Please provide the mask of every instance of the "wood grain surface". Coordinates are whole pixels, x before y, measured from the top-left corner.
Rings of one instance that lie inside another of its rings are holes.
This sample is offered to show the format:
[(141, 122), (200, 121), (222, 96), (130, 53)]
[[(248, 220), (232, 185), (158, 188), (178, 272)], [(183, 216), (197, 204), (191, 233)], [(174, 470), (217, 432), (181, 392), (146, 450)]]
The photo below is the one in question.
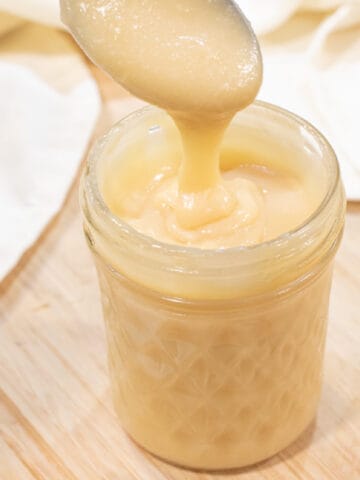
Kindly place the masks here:
[[(73, 186), (59, 215), (53, 220), (34, 247), (26, 253), (17, 267), (0, 286), (0, 480), (263, 480), (360, 480), (360, 374), (360, 204), (348, 205), (345, 235), (336, 263), (326, 355), (324, 388), (317, 419), (304, 435), (286, 450), (268, 461), (251, 468), (225, 474), (209, 474), (186, 471), (168, 465), (145, 453), (131, 442), (118, 423), (111, 404), (107, 372), (105, 342), (95, 270), (83, 237), (77, 197), (78, 179)], [(127, 106), (137, 106), (138, 101), (125, 98), (126, 93), (93, 68), (102, 91), (104, 108), (97, 135), (122, 115), (124, 98)]]

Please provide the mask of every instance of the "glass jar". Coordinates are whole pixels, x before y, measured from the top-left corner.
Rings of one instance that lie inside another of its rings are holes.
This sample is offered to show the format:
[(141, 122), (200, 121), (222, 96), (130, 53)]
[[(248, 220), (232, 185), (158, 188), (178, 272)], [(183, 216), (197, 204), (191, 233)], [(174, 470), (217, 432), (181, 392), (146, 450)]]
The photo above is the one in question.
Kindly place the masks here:
[(181, 148), (176, 130), (166, 113), (156, 108), (146, 108), (119, 122), (93, 149), (82, 179), (81, 196), (85, 234), (94, 256), (99, 277), (108, 342), (109, 364), (114, 404), (124, 429), (142, 447), (167, 461), (191, 468), (213, 470), (242, 467), (263, 460), (283, 449), (299, 436), (314, 418), (321, 389), (323, 360), (333, 262), (343, 231), (345, 204), (337, 160), (332, 148), (318, 131), (299, 117), (269, 104), (257, 102), (235, 116), (223, 142), (223, 151), (234, 146), (251, 156), (261, 149), (261, 162), (274, 164), (279, 161), (274, 149), (282, 149), (292, 171), (312, 170), (311, 179), (323, 193), (320, 205), (305, 223), (273, 240), (255, 246), (213, 250), (204, 250), (165, 244), (141, 234), (112, 214), (103, 199), (102, 190), (114, 162), (122, 162), (132, 145), (141, 143), (145, 161), (151, 165), (161, 148), (162, 155)]

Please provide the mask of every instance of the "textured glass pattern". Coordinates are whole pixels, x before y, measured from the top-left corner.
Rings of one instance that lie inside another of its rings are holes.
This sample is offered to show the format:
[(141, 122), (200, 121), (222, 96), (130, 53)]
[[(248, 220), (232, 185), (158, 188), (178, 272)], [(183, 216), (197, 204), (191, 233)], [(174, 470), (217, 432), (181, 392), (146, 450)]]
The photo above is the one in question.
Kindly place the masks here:
[(204, 311), (199, 305), (161, 300), (133, 287), (106, 267), (102, 262), (98, 264), (109, 350), (109, 363), (115, 407), (124, 427), (134, 440), (148, 450), (169, 461), (191, 467), (213, 469), (238, 467), (259, 461), (281, 450), (297, 437), (311, 421), (315, 413), (321, 388), (322, 366), (331, 275), (331, 266), (313, 280), (282, 296), (273, 296), (264, 303), (257, 302), (234, 308), (227, 301)]

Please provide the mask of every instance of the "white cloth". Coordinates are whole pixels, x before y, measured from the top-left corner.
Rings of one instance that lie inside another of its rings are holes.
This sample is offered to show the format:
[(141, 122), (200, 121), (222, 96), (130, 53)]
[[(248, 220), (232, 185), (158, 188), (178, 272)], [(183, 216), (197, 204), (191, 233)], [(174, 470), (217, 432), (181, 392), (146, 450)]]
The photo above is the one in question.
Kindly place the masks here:
[(50, 220), (60, 209), (86, 150), (100, 110), (100, 100), (96, 85), (79, 52), (68, 35), (53, 28), (28, 22), (26, 18), (39, 19), (52, 25), (60, 25), (57, 0), (0, 0), (0, 9), (19, 14), (22, 18), (0, 12), (0, 110), (2, 119), (0, 133), (0, 220), (1, 224), (0, 247), (0, 281), (11, 269), (23, 254), (36, 240)]
[(32, 20), (32, 21), (58, 27), (62, 26), (59, 13), (60, 9), (59, 4), (59, 0), (0, 0), (0, 11), (4, 11), (24, 19)]
[(259, 37), (264, 59), (264, 82), (258, 98), (277, 104), (298, 114), (314, 124), (328, 139), (337, 153), (348, 200), (359, 201), (360, 197), (360, 65), (360, 0), (236, 0), (252, 23)]

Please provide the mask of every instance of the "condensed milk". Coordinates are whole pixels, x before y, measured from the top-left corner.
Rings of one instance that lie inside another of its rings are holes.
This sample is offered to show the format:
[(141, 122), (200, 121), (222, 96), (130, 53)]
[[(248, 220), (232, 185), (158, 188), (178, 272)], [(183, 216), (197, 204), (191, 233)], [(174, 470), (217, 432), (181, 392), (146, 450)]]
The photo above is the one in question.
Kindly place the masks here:
[(164, 0), (62, 0), (63, 19), (90, 58), (132, 93), (164, 110), (150, 109), (135, 114), (116, 125), (94, 149), (83, 178), (81, 194), (85, 233), (96, 260), (100, 281), (109, 348), (109, 361), (115, 407), (126, 431), (144, 448), (171, 462), (194, 468), (209, 469), (235, 468), (265, 459), (288, 445), (308, 426), (315, 414), (321, 387), (321, 376), (333, 258), (342, 234), (344, 199), (336, 158), (326, 140), (306, 122), (278, 108), (259, 103), (252, 105), (262, 82), (262, 65), (258, 42), (246, 18), (230, 0), (183, 0), (175, 3)]

